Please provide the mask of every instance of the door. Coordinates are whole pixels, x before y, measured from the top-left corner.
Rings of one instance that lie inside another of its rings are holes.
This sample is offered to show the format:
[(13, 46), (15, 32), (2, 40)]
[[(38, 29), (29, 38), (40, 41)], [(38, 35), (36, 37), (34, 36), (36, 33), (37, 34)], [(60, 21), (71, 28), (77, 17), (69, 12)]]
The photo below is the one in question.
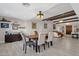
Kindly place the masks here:
[(72, 30), (72, 25), (66, 25), (66, 34), (71, 34)]

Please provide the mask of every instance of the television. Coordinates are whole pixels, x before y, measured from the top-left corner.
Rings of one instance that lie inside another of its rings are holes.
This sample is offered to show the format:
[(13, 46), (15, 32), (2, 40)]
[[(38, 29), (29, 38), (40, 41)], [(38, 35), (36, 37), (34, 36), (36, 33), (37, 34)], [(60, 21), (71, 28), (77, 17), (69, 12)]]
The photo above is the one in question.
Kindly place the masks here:
[(7, 23), (1, 23), (1, 28), (9, 28), (9, 24)]

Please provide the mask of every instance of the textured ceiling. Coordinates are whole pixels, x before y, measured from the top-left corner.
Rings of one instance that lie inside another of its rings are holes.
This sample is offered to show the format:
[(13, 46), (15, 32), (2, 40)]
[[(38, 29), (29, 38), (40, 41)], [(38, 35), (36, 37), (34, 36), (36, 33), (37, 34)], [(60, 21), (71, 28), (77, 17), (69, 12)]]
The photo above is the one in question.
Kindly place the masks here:
[(57, 4), (51, 3), (30, 3), (30, 6), (25, 6), (21, 4), (23, 3), (0, 3), (0, 16), (10, 17), (19, 19), (24, 20), (29, 20), (35, 17), (37, 16), (35, 15), (39, 12), (37, 11), (41, 11), (40, 10), (44, 12), (49, 9), (56, 5)]

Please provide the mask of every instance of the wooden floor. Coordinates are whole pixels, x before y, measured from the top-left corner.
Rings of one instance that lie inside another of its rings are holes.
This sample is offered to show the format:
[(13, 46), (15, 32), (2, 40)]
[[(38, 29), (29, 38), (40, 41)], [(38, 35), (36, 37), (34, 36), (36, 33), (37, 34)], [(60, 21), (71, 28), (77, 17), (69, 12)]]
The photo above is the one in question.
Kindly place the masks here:
[(32, 48), (28, 47), (27, 52), (25, 55), (22, 49), (22, 41), (20, 41), (12, 43), (4, 44), (0, 44), (0, 56), (79, 56), (79, 40), (65, 37), (66, 38), (61, 38), (63, 39), (59, 38), (60, 39), (55, 38), (54, 39), (54, 43), (53, 41), (54, 45), (55, 46), (50, 46), (52, 47), (45, 49), (47, 50), (43, 50), (41, 46), (41, 52), (39, 53), (35, 53), (35, 52)]

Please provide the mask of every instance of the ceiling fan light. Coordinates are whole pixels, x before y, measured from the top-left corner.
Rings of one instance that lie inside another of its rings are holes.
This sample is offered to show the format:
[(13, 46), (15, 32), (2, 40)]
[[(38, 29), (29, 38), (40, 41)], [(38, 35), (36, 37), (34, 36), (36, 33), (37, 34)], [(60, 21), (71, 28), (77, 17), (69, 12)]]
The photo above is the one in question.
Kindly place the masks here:
[(45, 17), (43, 16), (38, 15), (37, 18), (39, 19), (43, 19)]
[(43, 19), (44, 17), (44, 15), (40, 10), (38, 14), (37, 15), (38, 20), (39, 19)]

